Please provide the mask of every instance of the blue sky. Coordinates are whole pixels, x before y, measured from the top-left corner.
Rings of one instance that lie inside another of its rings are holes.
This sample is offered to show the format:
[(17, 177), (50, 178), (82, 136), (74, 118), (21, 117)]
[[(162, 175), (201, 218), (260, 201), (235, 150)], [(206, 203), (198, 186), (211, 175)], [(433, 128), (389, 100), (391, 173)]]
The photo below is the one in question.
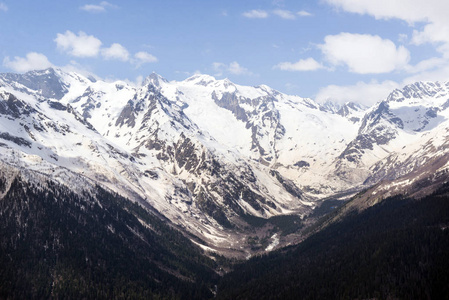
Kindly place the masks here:
[(449, 21), (446, 14), (449, 10), (449, 0), (325, 0), (317, 1), (259, 0), (237, 1), (204, 0), (126, 1), (111, 0), (107, 1), (43, 0), (38, 1), (0, 0), (0, 72), (21, 72), (55, 66), (84, 73), (91, 73), (108, 80), (123, 79), (136, 82), (154, 71), (169, 80), (182, 80), (196, 73), (206, 73), (219, 79), (228, 78), (237, 84), (248, 85), (266, 84), (282, 92), (313, 98), (322, 101), (329, 99), (339, 102), (354, 101), (370, 104), (382, 99), (393, 89), (418, 80), (449, 80)]

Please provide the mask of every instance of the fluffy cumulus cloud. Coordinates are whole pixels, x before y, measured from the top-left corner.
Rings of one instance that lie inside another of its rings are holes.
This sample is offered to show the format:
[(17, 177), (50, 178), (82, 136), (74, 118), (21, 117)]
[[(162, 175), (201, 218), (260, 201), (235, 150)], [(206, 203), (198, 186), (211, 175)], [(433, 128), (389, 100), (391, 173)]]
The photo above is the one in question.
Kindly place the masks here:
[(2, 2), (0, 2), (0, 11), (4, 11), (4, 12), (8, 11), (8, 8), (6, 4)]
[[(342, 66), (347, 66), (350, 72), (361, 74), (374, 74), (387, 73), (398, 70), (406, 70), (411, 71), (413, 68), (408, 65), (410, 58), (410, 52), (403, 46), (398, 47), (390, 40), (376, 36), (365, 34), (339, 33), (341, 34), (325, 36), (324, 44), (318, 45), (327, 64), (333, 67)], [(296, 62), (282, 62), (273, 67), (274, 68), (287, 71), (312, 71), (327, 68), (322, 64), (311, 57), (306, 59), (302, 59)]]
[(252, 75), (252, 72), (251, 72), (246, 68), (240, 65), (238, 62), (234, 61), (235, 62), (231, 62), (229, 65), (219, 62), (215, 62), (211, 65), (215, 73), (214, 75), (217, 76), (221, 76), (225, 73), (227, 73), (235, 75)]
[(7, 68), (20, 73), (29, 71), (34, 70), (39, 70), (48, 68), (52, 66), (48, 59), (45, 55), (39, 53), (33, 52), (29, 52), (25, 58), (21, 57), (15, 57), (11, 60), (9, 57), (5, 57), (3, 61), (3, 65)]
[[(419, 70), (419, 71), (404, 79), (402, 85), (414, 83), (418, 81), (446, 81), (449, 77), (449, 65), (446, 60), (438, 65), (438, 67), (434, 68), (427, 68), (424, 70)], [(427, 60), (424, 62), (429, 63), (430, 61)], [(429, 64), (433, 65), (434, 61)], [(418, 66), (420, 66), (419, 63)]]
[(409, 73), (420, 73), (436, 69), (444, 65), (445, 64), (447, 64), (447, 60), (442, 58), (433, 57), (425, 60), (420, 61), (420, 62), (413, 66), (409, 65), (404, 69)]
[[(351, 70), (360, 73), (377, 73), (381, 71), (396, 70), (401, 69), (411, 75), (398, 83), (390, 81), (366, 83), (362, 82), (348, 86), (338, 86), (332, 85), (321, 89), (317, 95), (317, 99), (324, 101), (328, 99), (342, 102), (350, 100), (357, 101), (367, 104), (371, 104), (387, 96), (391, 90), (417, 81), (428, 80), (434, 81), (445, 80), (449, 77), (449, 33), (449, 19), (447, 15), (449, 8), (449, 1), (432, 0), (324, 0), (329, 4), (340, 10), (352, 13), (371, 16), (378, 20), (398, 19), (406, 22), (413, 29), (413, 33), (410, 37), (404, 34), (399, 37), (404, 42), (410, 41), (414, 45), (421, 45), (425, 44), (433, 46), (441, 56), (429, 57), (412, 66), (407, 63), (409, 55), (407, 50), (401, 47), (395, 47), (391, 41), (386, 40), (369, 38), (372, 43), (377, 45), (377, 50), (384, 50), (385, 57), (379, 57), (379, 53), (374, 55), (371, 63), (365, 64), (357, 59), (352, 59), (340, 52), (338, 48), (330, 50), (332, 40), (327, 40), (322, 49), (327, 52), (329, 61), (338, 64), (346, 64)], [(337, 46), (342, 44), (337, 42)], [(378, 67), (373, 66), (377, 63)]]
[(80, 31), (78, 35), (68, 30), (64, 34), (58, 33), (54, 41), (56, 42), (58, 49), (59, 49), (73, 56), (78, 57), (94, 57), (99, 54), (102, 43), (100, 40), (93, 36)]
[(379, 0), (375, 1), (367, 0), (327, 0), (325, 1), (337, 8), (354, 13), (370, 15), (378, 19), (398, 19), (406, 21), (412, 26), (418, 22), (423, 22), (426, 24), (422, 30), (415, 30), (412, 42), (416, 44), (420, 44), (428, 42), (434, 43), (439, 42), (449, 43), (449, 19), (446, 14), (449, 10), (449, 1), (441, 0)]
[(447, 1), (435, 0), (379, 0), (375, 1), (369, 0), (326, 0), (326, 2), (334, 6), (353, 13), (373, 15), (377, 19), (387, 19), (396, 18), (404, 20), (410, 23), (421, 21), (428, 21), (432, 22), (444, 18), (449, 8), (449, 4)]
[(87, 4), (80, 7), (80, 9), (91, 13), (96, 13), (107, 12), (105, 11), (109, 8), (118, 8), (117, 6), (106, 1), (103, 1), (99, 4)]
[(252, 10), (243, 13), (243, 16), (247, 18), (253, 18), (251, 19), (257, 18), (261, 19), (262, 18), (266, 18), (268, 17), (268, 13), (266, 11), (262, 10)]
[(55, 41), (57, 45), (57, 48), (72, 56), (79, 57), (96, 57), (100, 55), (104, 60), (119, 60), (125, 62), (129, 62), (138, 68), (147, 63), (152, 63), (158, 61), (156, 57), (149, 53), (144, 51), (138, 52), (131, 58), (129, 51), (125, 47), (118, 43), (114, 43), (109, 47), (101, 47), (102, 43), (99, 39), (94, 36), (81, 32), (77, 34), (67, 30), (64, 34), (58, 33)]
[[(415, 73), (399, 82), (388, 80), (380, 82), (374, 80), (370, 82), (357, 82), (357, 84), (340, 86), (336, 85), (330, 85), (320, 89), (315, 98), (319, 102), (334, 101), (332, 102), (344, 103), (349, 101), (361, 103), (370, 106), (379, 101), (383, 100), (395, 89), (401, 88), (408, 84), (412, 84), (418, 81), (435, 81), (446, 80), (449, 76), (449, 65), (443, 63), (439, 68), (428, 70), (428, 67), (417, 66), (419, 72)], [(436, 64), (438, 61), (429, 60), (424, 63), (432, 66)]]
[(340, 103), (351, 102), (355, 102), (364, 104), (370, 106), (379, 101), (384, 99), (395, 89), (400, 87), (400, 85), (393, 81), (387, 81), (381, 82), (373, 81), (368, 83), (363, 82), (359, 82), (354, 85), (340, 86), (334, 85), (330, 85), (319, 90), (318, 94), (316, 96), (316, 101), (323, 103), (327, 101), (331, 101)]
[(229, 64), (228, 71), (232, 74), (237, 75), (250, 74), (249, 70), (246, 68), (242, 66), (238, 63), (234, 61)]
[(105, 48), (101, 49), (101, 54), (105, 59), (110, 60), (116, 59), (114, 60), (128, 61), (129, 59), (129, 53), (127, 49), (121, 45), (117, 43), (113, 43), (109, 48)]
[(296, 19), (296, 15), (292, 12), (291, 11), (278, 9), (279, 10), (274, 10), (273, 13), (274, 14), (282, 18), (283, 19), (292, 20)]
[(294, 63), (288, 62), (282, 62), (275, 66), (273, 68), (278, 69), (286, 71), (312, 71), (320, 69), (323, 69), (324, 67), (323, 65), (312, 58), (308, 58), (306, 59), (302, 59)]
[(226, 68), (226, 64), (219, 62), (213, 62), (212, 65), (212, 69), (213, 69), (215, 73), (214, 75), (217, 76), (222, 76)]
[(325, 36), (324, 43), (319, 46), (327, 61), (334, 66), (342, 65), (346, 65), (351, 72), (362, 74), (377, 73), (386, 73), (405, 68), (410, 60), (410, 53), (405, 47), (401, 46), (397, 47), (391, 40), (383, 39), (378, 36), (363, 34), (339, 33), (341, 34)]
[(134, 60), (133, 58), (132, 63), (137, 67), (135, 68), (139, 68), (144, 64), (157, 62), (158, 60), (156, 57), (149, 53), (144, 51), (140, 51), (142, 52), (137, 52), (134, 56)]
[[(425, 26), (423, 31), (414, 30), (413, 34), (412, 43), (416, 45), (421, 45), (427, 43), (437, 43), (441, 42), (449, 45), (449, 23), (442, 22), (440, 23), (432, 23)], [(439, 49), (447, 50), (443, 48)]]

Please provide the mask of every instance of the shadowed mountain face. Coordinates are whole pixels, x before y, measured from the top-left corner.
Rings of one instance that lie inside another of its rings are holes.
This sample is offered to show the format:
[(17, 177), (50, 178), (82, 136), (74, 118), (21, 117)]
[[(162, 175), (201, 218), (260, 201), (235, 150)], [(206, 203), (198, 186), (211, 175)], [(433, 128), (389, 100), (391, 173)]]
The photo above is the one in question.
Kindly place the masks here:
[[(59, 100), (67, 93), (69, 87), (61, 79), (61, 78), (54, 69), (48, 69), (42, 72), (38, 71), (34, 71), (23, 74), (17, 74), (11, 73), (3, 74), (2, 79), (6, 82), (17, 86), (19, 90), (27, 91), (26, 89), (37, 91), (39, 95), (45, 98), (53, 98)], [(19, 85), (23, 85), (22, 89)]]

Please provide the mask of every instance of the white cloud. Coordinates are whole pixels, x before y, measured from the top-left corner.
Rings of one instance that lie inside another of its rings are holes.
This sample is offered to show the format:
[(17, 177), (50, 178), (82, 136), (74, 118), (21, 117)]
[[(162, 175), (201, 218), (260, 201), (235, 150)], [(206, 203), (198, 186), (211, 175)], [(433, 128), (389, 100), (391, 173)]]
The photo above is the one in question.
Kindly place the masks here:
[(242, 15), (247, 18), (266, 18), (268, 17), (268, 13), (266, 11), (262, 10), (250, 10), (252, 11), (244, 12)]
[(410, 73), (420, 73), (426, 71), (433, 70), (440, 67), (447, 65), (448, 65), (448, 61), (446, 59), (433, 57), (429, 59), (423, 60), (414, 66), (410, 66), (412, 65), (406, 67), (405, 70)]
[(298, 12), (297, 11), (297, 15), (301, 17), (305, 17), (312, 16), (312, 14), (304, 10), (302, 10)]
[(129, 59), (129, 53), (127, 49), (121, 45), (117, 43), (113, 43), (110, 48), (104, 48), (101, 50), (101, 54), (105, 59), (110, 60), (115, 59), (124, 61), (128, 61)]
[(215, 62), (211, 65), (215, 73), (214, 75), (217, 76), (221, 76), (225, 73), (229, 73), (235, 75), (252, 75), (253, 73), (251, 72), (246, 68), (240, 65), (238, 62), (234, 61), (235, 62), (231, 62), (229, 65), (219, 62)]
[(386, 73), (402, 69), (406, 66), (410, 59), (410, 53), (405, 47), (401, 46), (397, 47), (391, 40), (383, 39), (378, 36), (363, 34), (339, 33), (341, 34), (325, 36), (324, 44), (318, 45), (328, 61), (333, 65), (346, 65), (351, 72), (362, 74), (377, 73)]
[(137, 52), (134, 56), (134, 60), (133, 58), (132, 63), (137, 67), (135, 68), (139, 68), (144, 64), (149, 63), (153, 63), (158, 61), (158, 59), (156, 57), (149, 53), (144, 51), (140, 51), (142, 52)]
[(427, 19), (426, 12), (428, 12), (430, 7), (444, 1), (438, 0), (379, 0), (375, 1), (369, 0), (325, 0), (330, 4), (336, 7), (352, 13), (365, 14), (371, 15), (378, 19), (382, 19), (399, 18), (411, 23), (418, 21), (424, 21)]
[(223, 63), (217, 62), (213, 62), (212, 65), (212, 69), (213, 69), (215, 73), (214, 76), (222, 76), (224, 71), (225, 71), (226, 67), (227, 66)]
[(117, 8), (119, 7), (106, 1), (103, 1), (99, 4), (87, 4), (80, 7), (80, 9), (91, 13), (97, 13), (106, 12), (107, 8)]
[(231, 62), (228, 68), (228, 71), (232, 74), (239, 75), (246, 74), (250, 74), (249, 70), (247, 68), (243, 67), (236, 62), (234, 61), (235, 62)]
[(449, 65), (448, 61), (438, 60), (433, 58), (428, 60), (424, 60), (407, 71), (411, 72), (412, 71), (417, 73), (402, 80), (401, 82), (389, 81), (378, 82), (374, 80), (368, 83), (363, 82), (359, 82), (353, 85), (340, 86), (336, 85), (330, 85), (320, 89), (315, 98), (317, 101), (322, 103), (328, 100), (341, 103), (347, 102), (349, 101), (361, 103), (369, 106), (379, 101), (384, 99), (395, 89), (400, 89), (409, 84), (412, 84), (419, 81), (446, 81), (449, 76)]
[[(368, 83), (358, 83), (352, 86), (331, 86), (324, 88), (318, 93), (317, 98), (324, 99), (337, 96), (337, 99), (357, 98), (357, 94), (361, 94), (359, 99), (366, 97), (373, 98), (373, 95), (379, 94), (375, 98), (382, 99), (381, 94), (385, 95), (394, 88), (399, 88), (407, 84), (413, 83), (417, 81), (440, 81), (449, 79), (449, 33), (449, 19), (446, 14), (449, 10), (449, 1), (441, 0), (379, 0), (375, 1), (369, 0), (325, 0), (326, 2), (343, 11), (364, 15), (368, 15), (380, 20), (396, 19), (404, 21), (408, 23), (410, 27), (414, 27), (413, 33), (410, 37), (404, 34), (399, 36), (399, 42), (410, 42), (416, 45), (431, 44), (436, 50), (442, 54), (441, 57), (431, 57), (425, 59), (413, 66), (405, 64), (406, 58), (406, 50), (400, 55), (400, 47), (395, 49), (390, 45), (390, 56), (394, 56), (395, 51), (398, 62), (402, 60), (403, 70), (414, 75), (404, 78), (401, 83), (387, 82), (378, 83), (374, 82)], [(400, 68), (398, 65), (396, 69)]]
[(140, 68), (143, 64), (156, 62), (159, 60), (150, 53), (144, 51), (136, 52), (131, 59), (129, 51), (125, 47), (118, 43), (113, 43), (110, 47), (104, 48), (101, 47), (102, 43), (99, 39), (91, 35), (88, 35), (81, 31), (77, 35), (70, 31), (66, 31), (63, 35), (59, 33), (54, 41), (56, 42), (58, 48), (75, 57), (96, 57), (99, 53), (106, 60), (120, 60), (125, 62), (129, 62), (137, 68)]
[(296, 15), (293, 13), (291, 11), (278, 9), (279, 10), (274, 10), (273, 13), (278, 16), (282, 18), (283, 19), (293, 20), (296, 19)]
[(408, 40), (408, 35), (406, 34), (402, 34), (404, 33), (398, 35), (398, 41), (402, 43), (406, 43)]
[(273, 67), (275, 68), (286, 71), (312, 71), (324, 68), (324, 66), (323, 65), (312, 58), (308, 58), (306, 59), (302, 59), (294, 63), (288, 62), (282, 62)]
[(56, 39), (54, 40), (56, 43), (58, 48), (64, 51), (73, 56), (78, 57), (92, 57), (97, 56), (100, 50), (102, 43), (99, 39), (91, 35), (89, 36), (85, 33), (81, 31), (77, 35), (72, 32), (68, 30), (63, 34), (58, 33)]
[(323, 103), (327, 101), (331, 101), (340, 103), (351, 102), (355, 102), (370, 106), (379, 101), (385, 99), (394, 89), (402, 87), (399, 84), (393, 81), (387, 81), (381, 82), (373, 81), (369, 83), (359, 82), (354, 85), (340, 86), (334, 85), (330, 85), (319, 90), (318, 94), (316, 96), (316, 101)]
[(8, 10), (8, 8), (6, 4), (2, 2), (0, 2), (0, 11), (2, 11), (7, 12)]
[(449, 24), (440, 24), (432, 23), (425, 26), (423, 31), (419, 31), (415, 30), (413, 31), (412, 44), (419, 45), (427, 43), (438, 43), (440, 42), (449, 43), (449, 34), (448, 36), (449, 28)]
[[(325, 0), (330, 4), (339, 9), (349, 12), (365, 15), (370, 15), (377, 19), (398, 19), (407, 22), (411, 27), (415, 27), (413, 34), (410, 39), (411, 43), (417, 45), (430, 44), (435, 47), (436, 51), (441, 52), (441, 57), (436, 57), (428, 58), (414, 66), (407, 66), (406, 71), (416, 73), (411, 80), (446, 80), (449, 76), (449, 19), (446, 14), (449, 10), (449, 1), (443, 0), (379, 0), (375, 1), (369, 0)], [(404, 35), (399, 38), (406, 38)]]
[[(413, 75), (404, 79), (403, 82), (404, 85), (414, 83), (418, 81), (446, 81), (449, 77), (449, 64), (446, 60), (446, 62), (441, 64), (436, 68), (428, 68), (424, 70), (418, 70), (421, 71)], [(429, 63), (431, 66), (434, 62), (430, 60), (426, 60), (425, 63)], [(420, 65), (419, 63), (418, 66)]]
[(417, 22), (423, 22), (427, 24), (422, 31), (415, 31), (414, 34), (413, 42), (417, 44), (428, 42), (449, 42), (449, 35), (447, 34), (449, 27), (449, 18), (446, 17), (449, 10), (449, 1), (441, 0), (379, 0), (375, 1), (369, 0), (325, 0), (330, 4), (346, 11), (354, 13), (371, 15), (377, 19), (398, 19), (406, 21), (412, 26)]
[(312, 14), (308, 12), (303, 10), (296, 13), (292, 12), (292, 11), (280, 9), (277, 9), (273, 11), (273, 14), (278, 16), (282, 18), (282, 19), (291, 20), (295, 20), (298, 16), (301, 17), (305, 17), (312, 16)]
[(3, 65), (8, 68), (13, 70), (13, 71), (21, 73), (33, 70), (39, 70), (48, 68), (52, 66), (48, 59), (45, 55), (39, 53), (33, 52), (29, 52), (25, 58), (15, 56), (11, 61), (9, 57), (5, 57), (3, 61)]
[(138, 75), (135, 79), (134, 81), (129, 80), (125, 81), (130, 83), (129, 84), (135, 87), (141, 87), (145, 79), (145, 77), (141, 75)]
[(79, 8), (82, 10), (84, 10), (88, 12), (95, 13), (104, 12), (106, 11), (105, 7), (101, 6), (102, 5), (87, 4)]

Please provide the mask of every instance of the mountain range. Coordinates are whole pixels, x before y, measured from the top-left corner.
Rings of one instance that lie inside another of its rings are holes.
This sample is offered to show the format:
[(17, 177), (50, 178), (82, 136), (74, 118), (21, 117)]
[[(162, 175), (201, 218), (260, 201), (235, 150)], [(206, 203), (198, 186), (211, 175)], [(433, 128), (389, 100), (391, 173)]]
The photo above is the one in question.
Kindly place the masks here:
[[(31, 182), (41, 181), (43, 177), (66, 187), (77, 194), (90, 193), (97, 185), (132, 201), (168, 221), (204, 250), (234, 257), (246, 257), (300, 241), (304, 238), (304, 229), (313, 224), (320, 209), (327, 213), (362, 191), (371, 190), (354, 206), (358, 209), (369, 207), (383, 198), (401, 193), (424, 196), (434, 192), (433, 185), (447, 181), (449, 149), (449, 82), (418, 82), (393, 91), (388, 97), (369, 107), (354, 103), (318, 103), (311, 99), (283, 94), (264, 85), (253, 87), (239, 85), (207, 75), (195, 75), (183, 81), (169, 81), (155, 73), (147, 77), (139, 87), (123, 81), (106, 81), (52, 68), (23, 74), (0, 73), (0, 154), (4, 186), (0, 196), (4, 196), (18, 175)], [(296, 227), (283, 226), (284, 220), (292, 220)]]
[(417, 82), (396, 90), (370, 107), (355, 103), (318, 103), (311, 99), (283, 94), (264, 85), (249, 87), (199, 74), (182, 81), (169, 81), (154, 72), (138, 86), (124, 81), (105, 81), (54, 68), (20, 74), (0, 73), (0, 298), (193, 299), (246, 299), (301, 298), (307, 299), (424, 298), (444, 299), (448, 297), (449, 193), (449, 82)]

